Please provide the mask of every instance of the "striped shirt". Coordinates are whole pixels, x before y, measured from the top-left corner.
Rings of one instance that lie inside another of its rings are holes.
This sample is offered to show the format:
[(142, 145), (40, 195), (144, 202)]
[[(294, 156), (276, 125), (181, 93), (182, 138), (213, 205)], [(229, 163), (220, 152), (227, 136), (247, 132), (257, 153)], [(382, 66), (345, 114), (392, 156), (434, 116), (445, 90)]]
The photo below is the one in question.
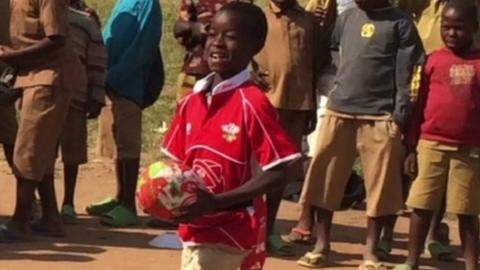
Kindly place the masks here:
[(69, 16), (70, 30), (70, 37), (73, 42), (75, 52), (86, 69), (88, 81), (87, 88), (82, 91), (77, 92), (71, 105), (82, 109), (87, 101), (91, 100), (102, 103), (105, 103), (105, 84), (107, 56), (101, 33), (100, 26), (94, 16), (89, 13), (72, 8), (70, 8)]

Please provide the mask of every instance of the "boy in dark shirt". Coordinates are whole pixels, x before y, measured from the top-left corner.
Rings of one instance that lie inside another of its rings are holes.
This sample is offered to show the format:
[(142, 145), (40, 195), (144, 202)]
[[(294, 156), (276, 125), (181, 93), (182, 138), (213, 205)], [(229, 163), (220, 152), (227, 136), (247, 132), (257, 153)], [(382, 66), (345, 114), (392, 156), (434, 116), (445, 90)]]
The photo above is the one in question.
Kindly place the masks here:
[(309, 252), (298, 261), (301, 266), (316, 267), (325, 265), (330, 251), (330, 230), (334, 211), (339, 209), (344, 192), (355, 158), (359, 154), (364, 172), (367, 200), (368, 233), (364, 255), (364, 262), (359, 269), (382, 269), (375, 251), (383, 224), (394, 216), (403, 206), (401, 173), (403, 156), (402, 129), (408, 122), (413, 100), (416, 96), (419, 76), (413, 76), (414, 72), (420, 70), (418, 66), (424, 62), (424, 51), (419, 37), (412, 20), (408, 15), (390, 5), (388, 0), (356, 0), (358, 7), (347, 10), (338, 19), (332, 39), (332, 49), (340, 52), (339, 67), (335, 87), (330, 94), (330, 101), (318, 138), (317, 152), (309, 169), (300, 203), (307, 207), (312, 206), (317, 208), (317, 242), (313, 252)]

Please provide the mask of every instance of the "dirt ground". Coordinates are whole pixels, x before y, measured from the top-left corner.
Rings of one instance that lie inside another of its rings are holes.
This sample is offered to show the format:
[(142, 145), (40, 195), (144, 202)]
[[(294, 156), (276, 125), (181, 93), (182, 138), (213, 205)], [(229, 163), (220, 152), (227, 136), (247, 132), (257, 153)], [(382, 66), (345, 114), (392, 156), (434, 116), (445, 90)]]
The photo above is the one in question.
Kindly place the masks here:
[[(0, 270), (49, 270), (53, 269), (66, 270), (137, 270), (179, 270), (180, 251), (156, 249), (148, 246), (147, 242), (164, 231), (148, 228), (144, 226), (132, 229), (114, 229), (102, 227), (96, 219), (88, 217), (84, 213), (85, 206), (92, 201), (99, 200), (113, 193), (115, 189), (113, 171), (110, 163), (102, 161), (95, 161), (81, 168), (77, 196), (77, 211), (82, 215), (79, 224), (68, 227), (68, 237), (63, 239), (35, 238), (31, 243), (13, 244), (0, 244)], [(331, 261), (331, 267), (325, 269), (356, 269), (361, 259), (362, 246), (365, 234), (365, 219), (362, 211), (339, 212), (335, 217), (335, 225), (333, 229), (333, 239)], [(0, 165), (0, 222), (4, 223), (12, 212), (15, 198), (14, 193), (15, 184), (13, 178), (3, 161)], [(393, 253), (387, 265), (390, 267), (402, 260), (406, 248), (408, 220), (402, 217), (397, 227), (396, 241)], [(294, 225), (298, 212), (298, 208), (294, 203), (284, 202), (279, 217), (279, 231), (285, 231)], [(296, 258), (268, 258), (265, 270), (288, 270), (303, 269), (295, 265)], [(427, 266), (421, 269), (434, 269), (451, 270), (464, 269), (460, 261), (444, 264), (439, 264), (426, 258), (424, 262)], [(451, 223), (456, 251), (460, 252), (458, 245), (457, 228), (456, 224)], [(57, 176), (57, 189), (60, 200), (63, 189), (61, 178)], [(295, 247), (296, 252), (299, 256), (309, 248)], [(60, 170), (57, 175), (62, 176)], [(145, 223), (149, 219), (144, 217)]]

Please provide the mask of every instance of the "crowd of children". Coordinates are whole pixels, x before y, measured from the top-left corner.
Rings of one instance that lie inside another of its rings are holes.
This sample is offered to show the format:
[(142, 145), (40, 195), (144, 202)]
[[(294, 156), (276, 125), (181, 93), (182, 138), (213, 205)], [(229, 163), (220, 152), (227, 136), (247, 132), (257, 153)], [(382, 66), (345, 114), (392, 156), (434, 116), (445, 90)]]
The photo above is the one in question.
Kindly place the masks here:
[[(425, 251), (438, 260), (453, 260), (448, 237), (448, 227), (442, 221), (445, 212), (457, 214), (466, 270), (478, 270), (480, 161), (480, 63), (479, 4), (472, 0), (310, 0), (305, 9), (295, 0), (271, 0), (263, 10), (249, 0), (182, 0), (179, 17), (172, 32), (186, 52), (177, 86), (177, 108), (162, 145), (162, 151), (167, 157), (191, 167), (204, 178), (208, 191), (199, 191), (198, 200), (178, 218), (178, 233), (184, 245), (181, 266), (182, 270), (262, 270), (267, 255), (292, 256), (291, 242), (312, 245), (313, 249), (297, 260), (300, 267), (328, 268), (333, 214), (339, 209), (356, 159), (362, 165), (366, 195), (367, 236), (360, 270), (381, 270), (392, 249), (393, 233), (397, 216), (406, 206), (411, 209), (408, 257), (396, 270), (419, 269), (421, 254)], [(118, 0), (101, 34), (100, 21), (95, 13), (80, 0), (13, 0), (0, 2), (0, 68), (14, 67), (16, 79), (11, 89), (22, 89), (22, 96), (17, 102), (18, 124), (14, 105), (0, 107), (0, 142), (17, 181), (16, 206), (11, 219), (0, 227), (0, 243), (29, 240), (34, 235), (65, 236), (64, 224), (75, 223), (77, 216), (74, 205), (75, 188), (79, 166), (87, 161), (87, 119), (99, 118), (98, 153), (115, 161), (117, 191), (116, 197), (88, 205), (86, 212), (99, 217), (104, 225), (123, 227), (139, 224), (135, 196), (140, 160), (142, 110), (154, 102), (163, 84), (163, 65), (158, 46), (162, 33), (162, 16), (159, 2), (154, 0)], [(298, 224), (282, 238), (275, 231), (276, 217), (286, 184), (304, 180), (300, 201), (301, 208)], [(60, 211), (55, 198), (54, 166), (59, 148), (64, 164), (65, 198)], [(308, 134), (311, 161), (303, 174), (302, 142)], [(37, 191), (40, 198), (42, 216), (32, 223), (31, 217)]]

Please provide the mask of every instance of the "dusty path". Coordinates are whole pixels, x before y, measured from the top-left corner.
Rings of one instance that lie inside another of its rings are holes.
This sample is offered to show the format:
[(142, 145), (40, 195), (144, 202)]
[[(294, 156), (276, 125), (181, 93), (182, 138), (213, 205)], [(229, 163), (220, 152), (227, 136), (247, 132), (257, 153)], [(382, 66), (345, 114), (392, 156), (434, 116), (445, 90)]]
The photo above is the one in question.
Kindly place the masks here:
[[(161, 250), (149, 247), (146, 243), (163, 231), (143, 227), (125, 230), (115, 230), (100, 226), (97, 220), (82, 215), (80, 224), (68, 227), (68, 237), (64, 239), (57, 239), (37, 238), (31, 243), (8, 245), (0, 245), (0, 270), (134, 270), (178, 270), (180, 251)], [(361, 211), (349, 211), (336, 214), (332, 248), (334, 252), (330, 259), (335, 262), (330, 269), (357, 269), (361, 255), (365, 232), (364, 228), (365, 220)], [(85, 206), (93, 200), (99, 200), (114, 192), (114, 179), (110, 164), (105, 162), (93, 162), (81, 169), (77, 197), (77, 210), (82, 213)], [(8, 215), (12, 212), (14, 197), (14, 183), (13, 178), (8, 172), (6, 165), (3, 161), (0, 165), (0, 222), (5, 222)], [(397, 227), (396, 243), (391, 262), (400, 262), (405, 254), (404, 249), (406, 245), (406, 229), (408, 225), (406, 218), (402, 218)], [(297, 212), (297, 206), (291, 203), (285, 202), (282, 206), (280, 217), (280, 229), (285, 230), (293, 225)], [(283, 259), (269, 258), (265, 270), (287, 270), (304, 269), (296, 266), (295, 259)], [(427, 259), (425, 263), (430, 265), (422, 269), (458, 270), (463, 268), (461, 262), (456, 262), (440, 265)], [(62, 181), (57, 181), (58, 195), (63, 192)], [(305, 248), (298, 247), (298, 256), (304, 252)], [(458, 245), (457, 234), (453, 233), (455, 238), (453, 244)], [(457, 226), (452, 224), (451, 228), (456, 232)]]

